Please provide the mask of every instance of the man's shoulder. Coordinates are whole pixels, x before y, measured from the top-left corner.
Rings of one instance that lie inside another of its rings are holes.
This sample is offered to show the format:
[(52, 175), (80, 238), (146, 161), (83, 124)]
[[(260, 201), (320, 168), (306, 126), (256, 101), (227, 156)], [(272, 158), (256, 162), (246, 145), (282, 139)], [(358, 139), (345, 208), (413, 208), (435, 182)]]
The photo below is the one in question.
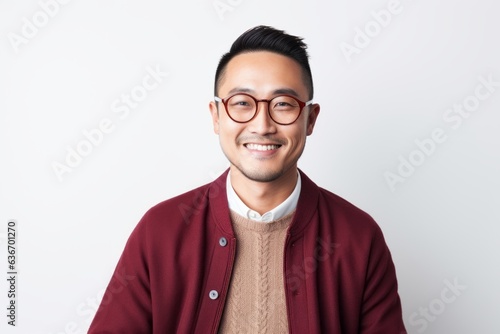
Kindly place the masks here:
[(165, 200), (151, 207), (144, 215), (143, 220), (150, 223), (167, 221), (169, 225), (175, 224), (177, 222), (183, 222), (188, 224), (194, 216), (198, 216), (207, 209), (210, 201), (217, 201), (224, 200), (225, 196), (225, 173), (215, 180)]
[(350, 235), (361, 235), (368, 236), (380, 233), (380, 228), (373, 218), (367, 213), (349, 201), (331, 191), (319, 186), (309, 178), (302, 171), (301, 175), (302, 183), (302, 189), (297, 208), (297, 220), (299, 221), (297, 229), (307, 228), (307, 221), (316, 221), (321, 227), (325, 233), (338, 233)]
[[(315, 194), (304, 194), (303, 201), (307, 202), (309, 197), (316, 197), (314, 210), (309, 209), (313, 213), (309, 222), (304, 229), (318, 233), (320, 240), (330, 240), (344, 246), (339, 254), (344, 254), (343, 252), (354, 254), (365, 254), (370, 251), (373, 245), (377, 245), (376, 247), (385, 247), (385, 243), (383, 233), (377, 222), (366, 212), (344, 198), (322, 187), (316, 186)], [(301, 217), (305, 217), (304, 211), (307, 211), (307, 207), (302, 204)]]
[(153, 206), (147, 211), (146, 215), (155, 217), (158, 216), (169, 215), (171, 218), (173, 214), (174, 215), (181, 214), (183, 210), (199, 210), (201, 206), (205, 205), (208, 194), (209, 189), (212, 183), (208, 183), (203, 185), (162, 201)]
[(336, 214), (348, 215), (354, 217), (372, 220), (371, 216), (367, 213), (349, 201), (335, 193), (318, 185), (309, 178), (303, 173), (301, 174), (303, 181), (303, 188), (302, 199), (309, 205), (317, 204), (318, 209), (333, 211)]
[(327, 204), (328, 208), (339, 213), (351, 215), (361, 218), (372, 219), (370, 215), (362, 209), (343, 197), (327, 189), (318, 186), (318, 188), (320, 195), (320, 201)]
[(318, 205), (318, 209), (324, 214), (327, 212), (333, 219), (333, 223), (338, 227), (357, 235), (379, 235), (381, 231), (380, 227), (371, 215), (351, 202), (340, 196), (324, 188), (320, 188), (320, 199)]

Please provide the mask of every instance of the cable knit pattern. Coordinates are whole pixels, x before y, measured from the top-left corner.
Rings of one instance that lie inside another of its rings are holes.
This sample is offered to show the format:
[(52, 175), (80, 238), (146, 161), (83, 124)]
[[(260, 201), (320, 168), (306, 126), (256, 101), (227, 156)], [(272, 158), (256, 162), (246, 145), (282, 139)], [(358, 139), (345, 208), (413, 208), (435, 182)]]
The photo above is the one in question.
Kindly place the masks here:
[(231, 211), (231, 217), (237, 241), (236, 257), (224, 312), (221, 322), (219, 333), (273, 333), (288, 333), (288, 319), (285, 300), (283, 270), (283, 253), (287, 230), (293, 217), (294, 212), (278, 220), (267, 223), (256, 222), (245, 218)]
[(231, 314), (231, 326), (234, 330), (234, 333), (237, 334), (241, 333), (241, 334), (245, 333), (240, 323), (242, 311), (241, 307), (242, 303), (242, 277), (239, 275), (235, 277), (234, 276), (232, 293)]
[(266, 233), (264, 234), (257, 234), (257, 237), (259, 246), (258, 261), (259, 265), (257, 287), (259, 297), (256, 302), (258, 313), (258, 317), (259, 321), (258, 326), (258, 334), (263, 334), (267, 333), (268, 329), (269, 307), (269, 298), (270, 292), (269, 275), (269, 243), (270, 235)]

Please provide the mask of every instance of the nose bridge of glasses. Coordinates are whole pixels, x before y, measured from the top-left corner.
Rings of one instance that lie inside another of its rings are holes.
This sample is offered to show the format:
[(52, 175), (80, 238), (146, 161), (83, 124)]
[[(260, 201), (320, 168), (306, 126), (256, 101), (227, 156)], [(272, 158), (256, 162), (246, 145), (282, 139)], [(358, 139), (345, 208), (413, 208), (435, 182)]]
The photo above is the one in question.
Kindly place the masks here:
[(267, 112), (269, 110), (271, 99), (255, 99), (256, 103), (255, 108), (257, 113), (258, 111), (260, 102), (266, 102), (264, 103), (263, 104), (266, 111)]
[[(275, 121), (272, 114), (271, 107), (272, 109), (271, 102), (272, 102), (274, 98), (270, 98), (272, 99), (263, 99), (257, 100), (256, 98), (257, 103), (256, 104), (256, 111), (255, 109), (256, 114), (260, 113), (259, 112), (259, 103), (261, 102), (265, 102), (260, 104), (262, 104), (264, 109), (263, 110), (267, 121), (272, 120), (274, 123)], [(256, 118), (258, 115), (255, 115)]]
[[(258, 99), (254, 98), (255, 102), (255, 108), (254, 115), (252, 118), (252, 120), (258, 119), (264, 117), (265, 123), (269, 123), (270, 121), (274, 121), (271, 115), (270, 114), (270, 105), (271, 99)], [(262, 113), (259, 108), (263, 108)], [(263, 107), (258, 107), (261, 106)]]

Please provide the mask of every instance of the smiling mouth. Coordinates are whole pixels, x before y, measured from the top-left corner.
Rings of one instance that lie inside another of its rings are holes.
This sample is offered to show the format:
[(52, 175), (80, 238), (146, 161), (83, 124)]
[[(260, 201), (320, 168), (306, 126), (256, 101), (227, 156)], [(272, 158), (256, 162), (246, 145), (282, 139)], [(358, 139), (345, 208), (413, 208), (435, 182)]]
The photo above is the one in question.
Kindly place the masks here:
[(282, 146), (280, 145), (273, 145), (275, 144), (270, 145), (266, 145), (254, 144), (250, 143), (244, 145), (245, 147), (251, 150), (264, 151), (266, 151), (275, 150)]

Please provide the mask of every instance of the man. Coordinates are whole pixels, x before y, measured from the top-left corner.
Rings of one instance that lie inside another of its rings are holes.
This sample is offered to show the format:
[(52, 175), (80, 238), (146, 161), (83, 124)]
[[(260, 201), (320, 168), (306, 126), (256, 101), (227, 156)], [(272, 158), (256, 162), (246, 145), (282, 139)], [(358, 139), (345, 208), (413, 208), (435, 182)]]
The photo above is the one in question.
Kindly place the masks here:
[(220, 60), (215, 79), (215, 100), (209, 104), (215, 133), (219, 136), (221, 148), (230, 162), (230, 169), (212, 183), (161, 203), (147, 212), (130, 237), (89, 331), (95, 333), (382, 333), (405, 333), (394, 265), (380, 229), (370, 216), (339, 197), (315, 185), (297, 166), (308, 135), (312, 134), (320, 109), (318, 104), (312, 103), (313, 85), (306, 47), (302, 39), (267, 26), (258, 26), (246, 32), (235, 41), (230, 51)]

